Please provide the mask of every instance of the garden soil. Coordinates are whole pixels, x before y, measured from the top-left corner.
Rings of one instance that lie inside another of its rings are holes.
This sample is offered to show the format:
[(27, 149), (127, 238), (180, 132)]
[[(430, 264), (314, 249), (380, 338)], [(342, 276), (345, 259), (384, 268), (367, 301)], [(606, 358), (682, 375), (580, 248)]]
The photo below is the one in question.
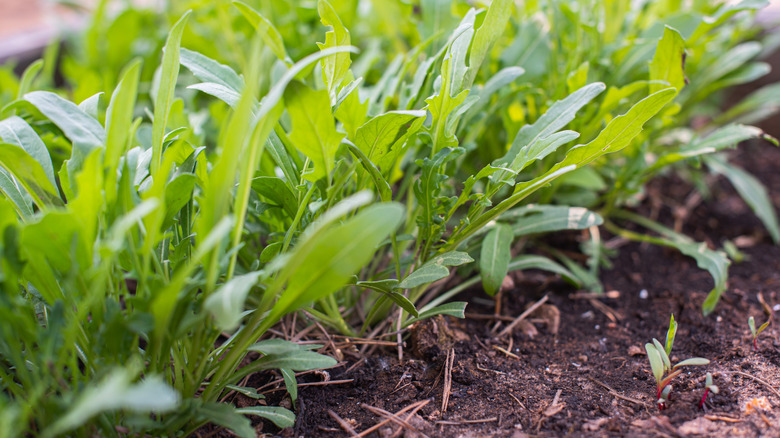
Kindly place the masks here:
[[(753, 351), (747, 320), (754, 315), (758, 326), (767, 319), (757, 298), (760, 292), (770, 307), (780, 303), (780, 251), (751, 212), (725, 180), (712, 177), (709, 199), (700, 202), (692, 187), (676, 177), (662, 177), (651, 182), (639, 212), (718, 248), (728, 239), (736, 243), (746, 260), (730, 266), (728, 287), (714, 313), (703, 317), (700, 306), (714, 283), (707, 272), (697, 268), (695, 261), (677, 252), (652, 245), (624, 242), (608, 235), (602, 236), (609, 245), (619, 246), (612, 268), (601, 272), (606, 295), (597, 299), (540, 270), (512, 274), (514, 289), (503, 293), (501, 318), (494, 317), (495, 304), (478, 288), (456, 298), (469, 301), (466, 320), (439, 317), (418, 324), (405, 334), (402, 360), (395, 346), (349, 344), (344, 338), (322, 338), (323, 352), (341, 357), (340, 365), (325, 372), (303, 374), (295, 409), (299, 417), (294, 428), (279, 430), (269, 424), (257, 423), (257, 432), (288, 437), (532, 437), (583, 436), (688, 437), (780, 436), (780, 320), (759, 335), (759, 351)], [(675, 379), (668, 408), (660, 412), (655, 402), (655, 384), (643, 345), (655, 338), (663, 342), (671, 313), (679, 323), (671, 361), (700, 356), (712, 360), (708, 367), (688, 367)], [(766, 184), (776, 206), (780, 205), (780, 149), (756, 142), (733, 152), (731, 161), (747, 169)], [(268, 402), (291, 406), (276, 375), (254, 375), (248, 384), (270, 391)], [(570, 247), (574, 252), (585, 235), (574, 232), (553, 236), (555, 247)], [(711, 372), (720, 392), (708, 396), (703, 409), (699, 408), (706, 372)], [(512, 319), (545, 300), (508, 334), (501, 334)], [(257, 403), (248, 399), (233, 399), (240, 406)]]

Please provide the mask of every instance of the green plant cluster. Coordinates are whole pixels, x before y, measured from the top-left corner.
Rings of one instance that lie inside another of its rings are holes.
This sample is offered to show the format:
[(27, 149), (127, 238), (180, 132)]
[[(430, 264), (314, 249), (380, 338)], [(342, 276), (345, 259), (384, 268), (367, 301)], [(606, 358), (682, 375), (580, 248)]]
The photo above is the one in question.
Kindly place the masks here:
[[(773, 112), (780, 88), (771, 84), (722, 113), (718, 90), (763, 76), (769, 67), (757, 60), (776, 43), (760, 44), (751, 16), (767, 2), (745, 1), (735, 5), (700, 1), (529, 1), (494, 0), (488, 4), (432, 0), (319, 2), (170, 2), (164, 13), (129, 8), (114, 15), (102, 0), (86, 33), (73, 36), (60, 65), (67, 87), (54, 87), (56, 45), (18, 79), (4, 70), (0, 77), (0, 237), (0, 436), (115, 435), (128, 432), (185, 436), (208, 421), (254, 437), (248, 416), (258, 415), (286, 428), (294, 423), (292, 411), (266, 405), (239, 409), (221, 402), (236, 392), (259, 399), (263, 395), (239, 383), (256, 371), (279, 369), (293, 401), (297, 395), (295, 372), (332, 366), (336, 361), (305, 346), (266, 336), (275, 323), (298, 311), (329, 329), (352, 335), (392, 333), (433, 314), (463, 315), (465, 303), (448, 302), (459, 290), (479, 282), (488, 294), (496, 294), (509, 270), (544, 268), (581, 287), (599, 290), (598, 269), (609, 261), (597, 229), (604, 223), (612, 233), (676, 248), (713, 274), (715, 285), (703, 308), (710, 313), (724, 289), (729, 261), (726, 255), (628, 211), (649, 178), (674, 167), (696, 182), (705, 168), (728, 177), (778, 240), (777, 220), (762, 184), (716, 154), (742, 141), (767, 136), (746, 124)], [(584, 267), (536, 237), (561, 230), (590, 230)], [(618, 227), (617, 222), (634, 222), (655, 234), (641, 234)], [(447, 291), (446, 282), (457, 266), (465, 282)]]

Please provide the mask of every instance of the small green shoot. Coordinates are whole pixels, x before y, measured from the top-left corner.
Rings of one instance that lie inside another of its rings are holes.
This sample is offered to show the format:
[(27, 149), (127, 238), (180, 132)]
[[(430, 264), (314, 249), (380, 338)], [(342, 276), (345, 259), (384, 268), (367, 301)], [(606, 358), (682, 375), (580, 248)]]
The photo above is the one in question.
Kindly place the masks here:
[(756, 328), (754, 316), (750, 316), (748, 323), (752, 336), (753, 351), (758, 351), (758, 345), (757, 341), (760, 334), (762, 332), (771, 324), (773, 317), (773, 313), (771, 308), (765, 301), (762, 294), (760, 292), (758, 295), (758, 299), (764, 311), (768, 317), (767, 321), (762, 324), (757, 330)]
[(682, 373), (681, 367), (686, 366), (704, 366), (709, 364), (710, 360), (702, 358), (692, 358), (684, 360), (672, 366), (670, 358), (671, 349), (677, 329), (677, 324), (672, 316), (667, 334), (666, 343), (665, 348), (655, 337), (650, 344), (649, 342), (645, 346), (653, 375), (657, 384), (656, 400), (658, 404), (659, 410), (664, 410), (671, 391), (671, 381), (677, 376)]
[(667, 332), (666, 340), (665, 345), (665, 351), (668, 356), (670, 356), (677, 330), (677, 323), (674, 319), (673, 314), (671, 314), (669, 328)]
[(704, 405), (709, 394), (711, 392), (714, 394), (718, 394), (719, 390), (718, 386), (714, 385), (712, 375), (708, 372), (705, 379), (705, 390), (703, 395), (699, 403), (699, 408), (704, 410)]
[(723, 249), (731, 260), (736, 263), (740, 263), (748, 259), (748, 256), (744, 252), (740, 251), (734, 242), (728, 240), (723, 243)]

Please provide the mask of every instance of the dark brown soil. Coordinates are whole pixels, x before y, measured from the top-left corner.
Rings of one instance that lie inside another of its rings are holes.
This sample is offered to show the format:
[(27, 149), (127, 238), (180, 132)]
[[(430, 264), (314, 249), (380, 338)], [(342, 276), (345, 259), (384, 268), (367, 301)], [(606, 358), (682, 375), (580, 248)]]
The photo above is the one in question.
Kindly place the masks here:
[[(385, 419), (371, 407), (393, 413), (427, 400), (414, 416), (398, 415), (407, 425), (388, 422), (370, 436), (417, 436), (413, 430), (429, 436), (467, 437), (472, 436), (780, 436), (780, 416), (775, 408), (780, 402), (780, 355), (777, 324), (771, 326), (760, 336), (760, 351), (752, 352), (747, 319), (752, 314), (760, 324), (766, 319), (756, 298), (760, 291), (770, 304), (780, 303), (780, 248), (773, 244), (751, 212), (723, 180), (713, 184), (712, 198), (695, 207), (685, 218), (683, 232), (720, 246), (726, 238), (739, 243), (748, 259), (730, 268), (729, 287), (713, 315), (702, 317), (701, 304), (713, 284), (708, 274), (697, 268), (694, 261), (676, 252), (651, 245), (631, 243), (622, 246), (611, 270), (602, 273), (605, 290), (619, 293), (619, 297), (591, 300), (574, 295), (577, 291), (541, 272), (527, 272), (515, 277), (517, 289), (504, 295), (503, 314), (514, 318), (545, 295), (549, 301), (510, 336), (500, 337), (492, 329), (496, 322), (479, 318), (493, 313), (492, 303), (476, 290), (458, 298), (470, 301), (468, 312), (475, 317), (459, 320), (438, 318), (417, 326), (407, 340), (403, 360), (399, 362), (396, 348), (378, 349), (361, 361), (346, 353), (345, 365), (328, 371), (331, 380), (353, 380), (347, 383), (301, 388), (298, 405), (299, 420), (294, 430), (280, 431), (283, 436), (350, 436), (349, 427), (359, 434)], [(655, 386), (643, 345), (654, 337), (663, 340), (671, 313), (679, 323), (672, 361), (700, 355), (713, 361), (707, 368), (690, 367), (676, 379), (668, 409), (660, 413), (655, 404)], [(780, 206), (780, 151), (764, 144), (747, 146), (734, 154), (734, 162), (748, 168), (766, 184)], [(646, 202), (641, 211), (673, 227), (676, 207), (684, 204), (692, 188), (676, 179), (658, 179), (649, 186), (649, 197), (663, 202)], [(698, 407), (706, 371), (711, 372), (721, 392), (709, 396), (704, 411)], [(452, 348), (451, 388), (446, 412), (442, 408), (449, 344)], [(560, 319), (557, 335), (551, 331), (556, 312)], [(748, 403), (767, 403), (763, 409), (749, 409)], [(334, 413), (347, 425), (339, 425)], [(498, 332), (508, 323), (499, 322)]]

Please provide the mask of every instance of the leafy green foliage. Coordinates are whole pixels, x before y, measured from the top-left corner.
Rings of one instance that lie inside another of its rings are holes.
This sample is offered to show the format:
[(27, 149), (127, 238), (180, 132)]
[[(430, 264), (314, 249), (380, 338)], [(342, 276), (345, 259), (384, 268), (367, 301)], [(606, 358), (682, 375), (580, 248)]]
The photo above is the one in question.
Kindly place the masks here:
[(305, 176), (313, 182), (325, 177), (329, 179), (335, 163), (336, 150), (344, 136), (336, 131), (334, 118), (330, 109), (330, 100), (326, 90), (317, 91), (297, 82), (293, 82), (285, 94), (285, 105), (292, 122), (293, 130), (289, 135), (290, 141), (294, 144), (313, 162), (314, 170)]
[[(673, 167), (700, 163), (729, 179), (777, 239), (777, 220), (761, 183), (712, 154), (749, 139), (768, 137), (748, 124), (774, 112), (779, 88), (769, 85), (722, 114), (716, 113), (718, 91), (766, 73), (750, 14), (762, 2), (685, 4), (673, 11), (651, 3), (631, 14), (627, 0), (591, 5), (554, 0), (521, 3), (495, 0), (482, 10), (464, 1), (422, 0), (418, 11), (407, 1), (311, 3), (263, 2), (259, 12), (247, 3), (172, 1), (165, 14), (137, 8), (112, 12), (100, 1), (88, 30), (70, 40), (61, 65), (69, 89), (53, 88), (55, 46), (19, 78), (0, 68), (0, 282), (0, 435), (115, 435), (117, 424), (138, 435), (187, 435), (208, 421), (230, 429), (239, 436), (254, 436), (248, 416), (260, 416), (283, 428), (293, 424), (293, 412), (270, 405), (238, 409), (219, 402), (231, 391), (261, 397), (238, 383), (251, 373), (279, 368), (293, 401), (297, 396), (296, 371), (334, 366), (335, 361), (306, 346), (269, 338), (269, 330), (289, 313), (302, 311), (328, 329), (354, 336), (380, 324), (394, 332), (435, 314), (463, 317), (466, 303), (449, 301), (462, 289), (479, 283), (493, 295), (512, 270), (543, 269), (579, 286), (599, 291), (598, 268), (607, 259), (594, 230), (603, 224), (626, 237), (676, 248), (712, 274), (715, 285), (703, 308), (709, 313), (726, 286), (727, 256), (625, 211), (646, 180)], [(591, 231), (588, 268), (539, 240), (546, 232)], [(655, 372), (675, 374), (669, 358), (675, 331), (670, 330), (665, 347), (656, 341), (646, 348)], [(613, 220), (633, 221), (659, 236), (619, 230)], [(692, 128), (691, 119), (703, 114), (712, 117)]]

